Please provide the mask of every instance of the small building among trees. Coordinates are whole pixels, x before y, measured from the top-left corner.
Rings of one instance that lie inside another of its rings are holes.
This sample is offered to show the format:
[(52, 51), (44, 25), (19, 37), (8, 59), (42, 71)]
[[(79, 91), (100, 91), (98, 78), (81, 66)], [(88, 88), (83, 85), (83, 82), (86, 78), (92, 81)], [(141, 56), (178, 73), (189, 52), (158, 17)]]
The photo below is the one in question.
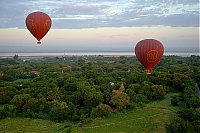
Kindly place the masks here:
[(119, 89), (117, 90), (112, 90), (112, 93), (121, 93), (125, 91), (125, 86), (124, 88), (123, 81)]

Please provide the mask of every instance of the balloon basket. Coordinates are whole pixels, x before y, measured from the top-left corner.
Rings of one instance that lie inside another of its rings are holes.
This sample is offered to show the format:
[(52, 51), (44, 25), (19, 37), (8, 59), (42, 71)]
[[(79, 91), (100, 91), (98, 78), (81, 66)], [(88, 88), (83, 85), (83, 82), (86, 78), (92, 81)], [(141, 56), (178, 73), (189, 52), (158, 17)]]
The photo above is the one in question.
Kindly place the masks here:
[(41, 44), (40, 40), (39, 42), (38, 40), (37, 44)]
[(150, 70), (147, 70), (147, 74), (150, 75), (151, 74)]

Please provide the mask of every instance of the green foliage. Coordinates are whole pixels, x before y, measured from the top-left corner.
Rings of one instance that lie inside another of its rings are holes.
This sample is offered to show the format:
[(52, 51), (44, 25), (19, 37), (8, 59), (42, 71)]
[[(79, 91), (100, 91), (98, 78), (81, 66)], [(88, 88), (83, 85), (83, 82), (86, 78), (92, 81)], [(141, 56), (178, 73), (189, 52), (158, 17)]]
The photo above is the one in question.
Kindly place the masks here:
[(67, 119), (67, 111), (66, 113), (65, 109), (59, 108), (57, 108), (53, 110), (50, 112), (50, 119), (54, 121), (61, 122), (62, 122)]
[(169, 133), (194, 133), (194, 128), (189, 122), (184, 120), (185, 119), (179, 118), (175, 118), (177, 119), (174, 119), (171, 123), (166, 125), (166, 132)]
[(136, 94), (134, 97), (133, 102), (136, 103), (148, 103), (150, 101), (146, 98), (148, 97), (143, 94)]
[(146, 81), (144, 81), (141, 86), (141, 88), (140, 88), (138, 93), (141, 94), (145, 95), (145, 97), (146, 95), (148, 99), (151, 99), (152, 97), (151, 87), (153, 84), (153, 83)]
[(171, 97), (171, 105), (176, 106), (180, 105), (179, 104), (179, 100), (180, 101), (179, 95), (174, 95), (172, 96)]
[(176, 88), (178, 90), (182, 91), (185, 87), (190, 86), (194, 86), (194, 83), (192, 79), (187, 76), (183, 74), (173, 74), (172, 77), (172, 87)]
[(71, 132), (93, 133), (112, 132), (153, 132), (164, 133), (165, 131), (164, 124), (174, 117), (175, 112), (181, 108), (177, 107), (170, 106), (170, 96), (174, 94), (167, 94), (164, 100), (160, 100), (149, 103), (145, 108), (138, 108), (135, 110), (126, 110), (113, 113), (107, 117), (105, 117), (94, 119), (87, 118), (87, 116), (79, 115), (84, 118), (78, 124), (73, 122), (69, 122), (67, 121), (59, 123), (47, 120), (38, 119), (22, 118), (16, 117), (18, 118), (8, 118), (0, 120), (0, 131), (5, 132), (14, 132), (18, 131), (23, 132), (44, 132), (55, 133), (53, 132), (59, 133), (66, 132), (71, 126)]
[(47, 97), (49, 97), (47, 99), (51, 101), (56, 100), (59, 98), (59, 92), (58, 88), (53, 88), (52, 90), (47, 93)]
[(3, 109), (0, 109), (0, 120), (5, 118), (9, 116), (10, 110), (8, 106), (9, 105), (4, 105)]
[[(0, 104), (10, 103), (14, 105), (13, 108), (9, 108), (9, 113), (3, 116), (14, 116), (35, 118), (48, 119), (59, 121), (79, 121), (86, 123), (90, 121), (90, 117), (98, 117), (99, 110), (97, 107), (102, 104), (110, 105), (107, 110), (109, 110), (111, 105), (112, 108), (123, 109), (130, 108), (134, 109), (139, 106), (143, 107), (149, 102), (163, 99), (167, 92), (174, 91), (183, 93), (179, 100), (177, 97), (172, 97), (172, 104), (177, 105), (178, 101), (184, 102), (186, 106), (196, 108), (200, 106), (199, 98), (195, 96), (194, 89), (194, 80), (199, 84), (199, 56), (186, 57), (170, 56), (164, 56), (160, 62), (154, 68), (151, 75), (147, 75), (144, 68), (135, 57), (125, 57), (115, 58), (105, 57), (100, 59), (95, 56), (73, 56), (67, 57), (66, 55), (65, 59), (57, 57), (32, 58), (27, 61), (24, 61), (19, 58), (17, 60), (11, 59), (0, 59), (0, 88), (5, 88), (5, 93), (0, 95)], [(119, 89), (122, 82), (122, 80), (125, 90), (123, 94), (113, 94), (111, 90)], [(34, 73), (34, 70), (38, 70), (40, 73)]]
[(130, 97), (125, 93), (121, 93), (123, 92), (119, 93), (121, 92), (114, 94), (110, 101), (110, 104), (115, 105), (113, 106), (117, 106), (115, 107), (120, 110), (125, 109), (129, 104), (130, 106)]
[(151, 86), (152, 98), (150, 99), (157, 100), (163, 98), (166, 93), (166, 91), (165, 87), (164, 87), (161, 85), (153, 85)]
[(186, 121), (190, 122), (194, 125), (199, 124), (200, 120), (200, 111), (198, 110), (196, 110), (192, 108), (187, 108), (189, 109), (185, 109), (178, 112), (178, 116)]
[(191, 108), (196, 108), (200, 107), (200, 99), (195, 95), (194, 88), (190, 86), (189, 86), (185, 88), (183, 92), (183, 98), (186, 104), (187, 109), (188, 108), (193, 107)]
[(5, 89), (5, 95), (6, 95), (10, 96), (11, 100), (18, 92), (18, 91), (15, 85), (9, 85), (11, 86), (6, 86)]
[(93, 88), (87, 93), (86, 93), (84, 97), (85, 97), (84, 104), (85, 106), (89, 108), (96, 107), (98, 104), (103, 102), (103, 95), (101, 91), (99, 89), (98, 91), (94, 88)]
[[(135, 103), (147, 103), (149, 102), (147, 98), (147, 95), (143, 94), (145, 93), (145, 90), (141, 90), (145, 88), (141, 88), (142, 86), (138, 83), (136, 83), (134, 84), (129, 85), (129, 86), (125, 91), (128, 95), (129, 96), (131, 101)], [(146, 91), (148, 91), (147, 89)]]
[(166, 125), (167, 132), (172, 133), (186, 132), (189, 133), (199, 132), (200, 130), (200, 113), (199, 111), (192, 108), (187, 108), (189, 109), (185, 109), (177, 112), (177, 113), (179, 117), (175, 119), (169, 124)]
[(126, 89), (125, 93), (129, 96), (131, 101), (134, 101), (134, 97), (136, 96), (136, 93), (133, 89), (129, 88), (130, 89)]
[(199, 108), (200, 106), (200, 98), (195, 95), (192, 95), (192, 96), (185, 99), (186, 107), (188, 108), (192, 108), (190, 107), (195, 108)]
[[(26, 109), (29, 109), (34, 112), (41, 112), (40, 107), (45, 104), (46, 100), (47, 99), (42, 98), (38, 99), (31, 98), (30, 101), (29, 99), (25, 106)], [(46, 105), (46, 110), (48, 108)], [(43, 109), (42, 112), (45, 112)]]
[(77, 78), (73, 77), (69, 77), (64, 83), (63, 88), (64, 86), (65, 91), (75, 92), (77, 88), (77, 85), (79, 80)]
[(3, 94), (5, 95), (1, 94), (0, 95), (0, 104), (5, 104), (10, 102), (11, 101), (11, 97), (9, 95)]
[(19, 114), (18, 110), (14, 107), (10, 105), (5, 104), (5, 106), (4, 104), (2, 109), (0, 109), (0, 119), (3, 119), (7, 117), (17, 117)]
[(98, 108), (92, 108), (91, 115), (92, 118), (94, 118), (98, 117)]
[(44, 112), (42, 113), (47, 114), (50, 112), (50, 107), (48, 103), (47, 102), (43, 102), (45, 103), (40, 104), (38, 108), (39, 113), (40, 112)]
[(19, 110), (24, 110), (24, 112), (27, 108), (25, 106), (31, 98), (32, 97), (28, 94), (19, 94), (15, 95), (13, 99), (11, 101), (12, 104), (16, 106)]
[(100, 104), (96, 107), (97, 109), (98, 110), (94, 109), (93, 110), (93, 115), (96, 115), (95, 112), (96, 114), (96, 110), (97, 112), (97, 116), (103, 117), (101, 116), (106, 116), (110, 115), (113, 111), (111, 107), (109, 105), (105, 104)]
[(147, 97), (148, 100), (157, 100), (163, 98), (166, 93), (166, 91), (165, 87), (164, 87), (161, 85), (154, 85), (154, 84), (150, 82), (144, 81), (141, 86), (140, 89), (138, 85), (138, 89), (134, 90), (139, 93), (137, 94), (141, 94)]

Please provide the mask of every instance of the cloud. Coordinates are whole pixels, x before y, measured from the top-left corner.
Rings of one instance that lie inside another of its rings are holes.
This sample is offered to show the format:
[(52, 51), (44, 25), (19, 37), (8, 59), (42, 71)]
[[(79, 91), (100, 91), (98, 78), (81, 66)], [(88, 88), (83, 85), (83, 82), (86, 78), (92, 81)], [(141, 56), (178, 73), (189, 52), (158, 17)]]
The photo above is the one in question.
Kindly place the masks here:
[(47, 13), (52, 18), (53, 24), (52, 28), (76, 29), (79, 28), (88, 28), (111, 27), (121, 27), (144, 26), (152, 26), (159, 25), (179, 27), (180, 26), (189, 27), (193, 26), (195, 27), (199, 27), (199, 1), (197, 0), (153, 0), (155, 1), (149, 0), (108, 0), (91, 0), (87, 1), (77, 0), (20, 0), (17, 1), (15, 0), (6, 1), (8, 0), (0, 0), (0, 28), (13, 28), (11, 27), (25, 28), (25, 19), (28, 14), (35, 11), (41, 11)]

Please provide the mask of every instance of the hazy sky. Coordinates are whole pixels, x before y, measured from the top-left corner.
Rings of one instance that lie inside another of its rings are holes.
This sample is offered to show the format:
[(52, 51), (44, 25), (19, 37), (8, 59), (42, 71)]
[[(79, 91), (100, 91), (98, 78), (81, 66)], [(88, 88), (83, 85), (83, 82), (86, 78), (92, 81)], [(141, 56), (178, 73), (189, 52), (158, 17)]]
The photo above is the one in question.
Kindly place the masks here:
[(96, 47), (100, 48), (107, 47), (115, 47), (134, 48), (137, 42), (146, 38), (152, 38), (160, 40), (166, 48), (174, 47), (199, 49), (199, 0), (0, 0), (0, 34), (1, 40), (0, 44), (1, 50), (6, 46), (35, 46), (39, 48), (36, 43), (37, 41), (29, 32), (26, 27), (25, 22), (27, 15), (35, 11), (41, 11), (47, 13), (52, 19), (52, 28), (42, 40), (42, 45), (51, 47), (49, 46), (66, 47), (66, 48), (75, 47), (79, 48), (86, 47)]

